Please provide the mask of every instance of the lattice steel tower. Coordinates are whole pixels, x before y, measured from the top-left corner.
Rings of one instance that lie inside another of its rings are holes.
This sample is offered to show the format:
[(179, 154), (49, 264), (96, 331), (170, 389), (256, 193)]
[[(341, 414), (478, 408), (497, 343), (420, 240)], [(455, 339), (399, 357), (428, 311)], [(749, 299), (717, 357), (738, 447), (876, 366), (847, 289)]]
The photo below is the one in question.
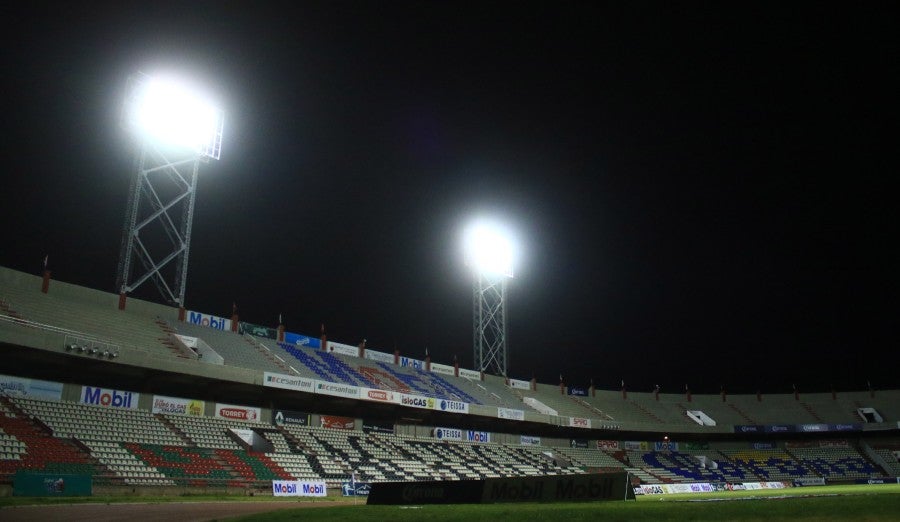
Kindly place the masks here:
[(117, 273), (117, 287), (122, 298), (150, 280), (169, 304), (184, 307), (193, 214), (200, 164), (220, 157), (223, 126), (223, 113), (201, 99), (182, 84), (138, 74), (130, 78), (123, 114), (123, 125), (135, 135), (138, 144), (132, 183), (128, 199)]

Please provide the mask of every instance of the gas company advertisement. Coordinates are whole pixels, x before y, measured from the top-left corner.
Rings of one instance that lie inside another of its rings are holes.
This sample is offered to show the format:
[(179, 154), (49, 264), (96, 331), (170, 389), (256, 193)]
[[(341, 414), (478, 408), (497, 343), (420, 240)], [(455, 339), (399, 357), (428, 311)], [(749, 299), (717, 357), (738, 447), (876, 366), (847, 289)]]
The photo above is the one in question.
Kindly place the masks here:
[(173, 414), (200, 417), (204, 416), (205, 412), (205, 401), (153, 395), (152, 413), (157, 414)]
[(226, 319), (224, 318), (193, 311), (187, 311), (186, 319), (188, 323), (212, 328), (224, 331), (231, 331), (232, 323), (230, 319)]
[(367, 388), (359, 388), (359, 398), (365, 400), (380, 402), (386, 402), (398, 404), (401, 402), (399, 393), (391, 391), (382, 390)]
[(87, 386), (83, 386), (80, 401), (81, 403), (109, 407), (129, 409), (138, 409), (139, 393)]
[(401, 400), (400, 404), (405, 406), (426, 409), (435, 409), (435, 405), (436, 399), (422, 396), (405, 394), (400, 393)]
[(329, 341), (327, 343), (327, 352), (332, 353), (339, 354), (354, 357), (359, 357), (359, 348), (355, 346)]
[(325, 415), (320, 415), (320, 426), (323, 428), (352, 430), (355, 426), (355, 419), (348, 417)]
[(479, 431), (467, 430), (465, 433), (465, 440), (469, 442), (473, 442), (484, 443), (490, 442), (490, 432)]
[(455, 368), (452, 366), (435, 363), (431, 363), (430, 367), (432, 372), (444, 375), (455, 376)]
[(358, 387), (344, 384), (334, 383), (323, 381), (315, 381), (316, 383), (315, 393), (346, 398), (358, 399), (360, 395), (360, 390)]
[(400, 359), (400, 366), (405, 367), (409, 367), (417, 369), (423, 371), (426, 369), (425, 362), (423, 361), (401, 356)]
[(261, 415), (261, 409), (257, 407), (244, 406), (227, 404), (220, 403), (216, 403), (215, 408), (215, 417), (232, 420), (254, 422), (260, 421)]
[(590, 429), (591, 427), (591, 419), (585, 418), (569, 417), (569, 427), (583, 428)]
[(311, 497), (323, 497), (327, 496), (326, 482), (322, 481), (272, 481), (273, 492), (273, 496), (288, 496)]
[(315, 389), (315, 380), (302, 377), (276, 373), (268, 372), (264, 372), (263, 385), (267, 387), (273, 387), (283, 389), (313, 393)]
[(321, 344), (320, 339), (313, 337), (290, 332), (285, 332), (284, 341), (289, 344), (297, 346), (305, 346), (313, 348), (320, 348)]
[(440, 440), (444, 440), (459, 441), (463, 440), (463, 431), (459, 429), (454, 428), (438, 427), (433, 430), (433, 434), (436, 439)]
[(502, 407), (498, 407), (498, 418), (511, 420), (524, 421), (524, 411), (522, 410), (506, 408)]

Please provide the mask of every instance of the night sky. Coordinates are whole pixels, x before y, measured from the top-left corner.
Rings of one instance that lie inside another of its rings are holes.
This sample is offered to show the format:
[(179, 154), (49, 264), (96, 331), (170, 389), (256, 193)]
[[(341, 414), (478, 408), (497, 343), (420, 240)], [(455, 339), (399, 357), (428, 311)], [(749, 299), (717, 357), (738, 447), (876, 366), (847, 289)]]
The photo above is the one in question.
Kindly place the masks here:
[[(134, 150), (133, 142), (118, 123), (127, 77), (137, 71), (178, 73), (206, 87), (227, 111), (222, 159), (202, 167), (194, 217), (186, 306), (226, 317), (235, 301), (242, 320), (274, 327), (281, 312), (289, 331), (316, 335), (324, 322), (330, 339), (424, 358), (426, 346), (435, 362), (472, 365), (472, 278), (463, 263), (460, 231), (476, 213), (497, 216), (517, 232), (523, 253), (508, 296), (510, 377), (555, 383), (561, 373), (569, 384), (616, 389), (624, 378), (629, 390), (674, 392), (717, 393), (723, 384), (731, 392), (817, 391), (900, 387), (900, 256), (898, 252), (898, 21), (890, 4), (627, 2), (326, 2), (257, 6), (258, 2), (145, 2), (134, 8), (67, 5), (6, 8), (3, 53), (4, 74), (0, 265), (36, 273), (46, 253), (55, 279), (113, 292)], [(143, 295), (160, 300), (152, 284)]]

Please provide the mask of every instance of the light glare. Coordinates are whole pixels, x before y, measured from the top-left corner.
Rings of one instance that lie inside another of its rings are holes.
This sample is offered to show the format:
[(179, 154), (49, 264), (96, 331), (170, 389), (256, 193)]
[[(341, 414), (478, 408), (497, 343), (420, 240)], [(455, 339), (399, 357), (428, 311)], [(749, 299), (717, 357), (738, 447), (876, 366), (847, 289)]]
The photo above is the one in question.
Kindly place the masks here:
[(485, 221), (481, 221), (474, 224), (466, 231), (465, 240), (466, 263), (474, 268), (480, 273), (486, 275), (498, 275), (513, 278), (514, 249), (510, 233), (498, 224)]

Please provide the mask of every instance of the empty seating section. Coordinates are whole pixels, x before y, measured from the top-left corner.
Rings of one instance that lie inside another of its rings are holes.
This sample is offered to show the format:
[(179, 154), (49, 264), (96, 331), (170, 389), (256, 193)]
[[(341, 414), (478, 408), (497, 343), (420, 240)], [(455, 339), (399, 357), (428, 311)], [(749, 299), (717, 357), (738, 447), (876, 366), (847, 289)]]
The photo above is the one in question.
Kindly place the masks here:
[(735, 464), (749, 471), (764, 480), (785, 480), (789, 481), (796, 478), (815, 478), (819, 477), (809, 467), (797, 460), (782, 449), (755, 449), (751, 450), (721, 450), (722, 454)]
[[(2, 297), (7, 305), (4, 314), (16, 316), (39, 323), (78, 332), (94, 339), (125, 347), (135, 348), (168, 355), (172, 353), (164, 343), (168, 335), (153, 318), (127, 310), (117, 310), (115, 296), (87, 289), (65, 285), (77, 293), (84, 294), (84, 298), (59, 296), (54, 293), (40, 293), (40, 279), (35, 276), (33, 284), (24, 287), (19, 283), (2, 281)], [(97, 295), (100, 301), (107, 300), (108, 304), (99, 304)]]
[(221, 464), (217, 461), (215, 450), (207, 448), (195, 448), (180, 446), (165, 446), (150, 444), (143, 444), (125, 443), (124, 447), (136, 457), (148, 466), (155, 468), (180, 485), (188, 485), (203, 486), (227, 482), (235, 477)]
[(142, 443), (183, 444), (185, 443), (148, 411), (134, 409), (114, 408), (74, 403), (17, 398), (16, 403), (29, 414), (40, 418), (45, 425), (52, 430), (54, 436), (62, 438), (75, 438), (81, 441), (118, 441)]
[(288, 343), (278, 343), (277, 345), (282, 349), (291, 357), (302, 363), (302, 366), (312, 373), (300, 372), (313, 378), (331, 382), (344, 383), (354, 385), (368, 385), (362, 377), (357, 375), (353, 376), (345, 370), (344, 365), (337, 364), (333, 356), (325, 360), (320, 355), (332, 355), (313, 348), (295, 346)]
[(54, 473), (74, 473), (97, 474), (102, 470), (96, 467), (88, 454), (70, 442), (53, 437), (48, 432), (25, 415), (15, 415), (11, 410), (0, 416), (0, 474), (11, 474), (18, 470)]
[(237, 442), (234, 435), (230, 433), (229, 428), (235, 428), (250, 429), (255, 428), (270, 429), (271, 425), (259, 423), (234, 421), (207, 417), (197, 417), (169, 414), (160, 416), (182, 433), (192, 444), (202, 448), (216, 448), (241, 449), (242, 445)]
[(624, 458), (624, 452), (620, 452), (620, 458), (598, 449), (578, 448), (559, 448), (556, 451), (569, 460), (576, 466), (582, 467), (599, 468), (613, 468), (622, 469), (626, 467), (625, 463), (620, 459)]
[(827, 447), (829, 448), (791, 448), (789, 452), (815, 473), (830, 480), (854, 480), (882, 476), (882, 472), (862, 456), (858, 451), (853, 448)]
[(240, 334), (228, 331), (222, 331), (204, 326), (183, 322), (178, 322), (173, 325), (179, 334), (200, 338), (205, 342), (217, 353), (223, 358), (226, 365), (278, 373), (291, 373), (286, 363), (279, 363), (272, 352), (260, 348), (257, 344)]
[(89, 441), (84, 444), (89, 448), (92, 455), (126, 485), (174, 486), (175, 482), (167, 477), (155, 467), (149, 466), (120, 444), (115, 442)]
[(389, 374), (406, 385), (413, 393), (417, 394), (466, 402), (473, 404), (482, 404), (477, 399), (464, 392), (437, 374), (405, 367), (399, 367), (380, 362), (376, 366)]

